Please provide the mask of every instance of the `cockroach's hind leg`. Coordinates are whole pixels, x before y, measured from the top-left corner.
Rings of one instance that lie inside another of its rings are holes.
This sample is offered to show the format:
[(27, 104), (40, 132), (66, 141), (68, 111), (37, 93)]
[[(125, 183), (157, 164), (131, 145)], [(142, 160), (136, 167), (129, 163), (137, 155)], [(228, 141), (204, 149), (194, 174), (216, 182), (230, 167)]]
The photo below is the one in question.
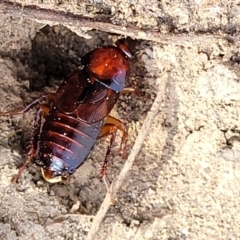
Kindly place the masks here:
[(102, 178), (103, 181), (107, 189), (107, 193), (110, 194), (111, 200), (112, 205), (116, 204), (115, 203), (115, 200), (113, 194), (113, 188), (112, 190), (113, 185), (111, 184), (109, 179), (107, 175), (104, 175)]
[[(125, 156), (126, 143), (127, 143), (128, 136), (128, 132), (126, 127), (120, 120), (113, 117), (109, 115), (106, 120), (105, 124), (102, 129), (99, 138), (101, 138), (109, 135), (111, 136), (110, 141), (110, 142), (106, 155), (105, 159), (107, 161), (112, 151), (114, 140), (115, 142), (116, 134), (117, 130), (120, 130), (122, 133), (121, 143), (120, 150), (120, 154), (123, 156)], [(104, 164), (106, 164), (105, 161)]]
[(18, 173), (13, 176), (11, 180), (11, 183), (16, 183), (20, 177), (22, 173), (25, 169), (32, 161), (32, 157), (30, 156), (28, 156), (28, 158), (25, 162), (20, 168), (18, 171)]
[(11, 179), (11, 183), (17, 182), (17, 181), (24, 170), (32, 161), (33, 158), (37, 151), (38, 142), (38, 138), (40, 130), (41, 125), (42, 113), (45, 107), (45, 105), (41, 106), (40, 107), (37, 111), (35, 118), (32, 135), (32, 139), (29, 152), (28, 153), (28, 157), (24, 164), (21, 167), (16, 175)]
[(122, 132), (122, 136), (120, 150), (120, 152), (123, 156), (125, 153), (125, 148), (128, 136), (128, 134), (126, 126), (119, 120), (111, 116), (108, 116), (104, 125), (101, 131), (99, 138), (110, 135), (110, 141), (103, 163), (101, 171), (101, 175), (104, 183), (105, 183), (107, 190), (111, 196), (112, 202), (113, 204), (114, 202), (114, 197), (113, 199), (112, 189), (110, 189), (110, 182), (107, 175), (107, 170), (110, 154), (111, 156), (114, 141), (115, 141), (117, 130), (119, 130)]
[(102, 176), (102, 179), (107, 189), (107, 192), (111, 193), (110, 192), (110, 188), (111, 184), (109, 179), (107, 175), (106, 174)]

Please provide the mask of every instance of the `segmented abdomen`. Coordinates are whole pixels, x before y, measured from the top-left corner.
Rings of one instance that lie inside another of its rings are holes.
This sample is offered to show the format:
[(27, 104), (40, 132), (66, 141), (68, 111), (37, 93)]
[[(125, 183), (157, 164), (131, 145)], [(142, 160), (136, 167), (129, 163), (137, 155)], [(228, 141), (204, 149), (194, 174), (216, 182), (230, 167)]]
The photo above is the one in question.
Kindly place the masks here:
[(68, 115), (56, 111), (52, 111), (47, 115), (44, 123), (42, 129), (39, 139), (38, 147), (39, 159), (46, 167), (50, 166), (53, 158), (56, 157), (62, 159), (70, 174), (74, 172), (84, 161), (88, 156), (91, 150), (95, 144), (98, 137), (101, 131), (103, 120), (93, 124), (82, 121), (78, 119), (73, 115)]

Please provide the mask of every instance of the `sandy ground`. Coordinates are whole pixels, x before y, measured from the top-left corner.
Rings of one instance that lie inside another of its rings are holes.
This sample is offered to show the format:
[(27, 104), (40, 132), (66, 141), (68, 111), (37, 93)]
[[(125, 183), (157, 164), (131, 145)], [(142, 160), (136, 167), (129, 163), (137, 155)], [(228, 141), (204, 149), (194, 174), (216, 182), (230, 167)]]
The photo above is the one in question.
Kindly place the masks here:
[[(234, 1), (225, 4), (218, 1), (162, 1), (161, 5), (158, 1), (125, 1), (82, 1), (77, 4), (69, 1), (44, 1), (36, 5), (41, 7), (78, 14), (108, 21), (126, 28), (135, 27), (149, 34), (139, 37), (132, 42), (136, 49), (144, 49), (131, 64), (131, 75), (128, 84), (136, 86), (151, 98), (141, 98), (134, 95), (122, 95), (112, 114), (125, 122), (129, 129), (128, 154), (132, 147), (159, 89), (163, 89), (164, 97), (147, 137), (124, 184), (117, 195), (115, 205), (111, 206), (94, 239), (162, 239), (167, 240), (240, 239), (240, 141), (239, 115), (240, 111), (239, 56), (239, 8)], [(11, 118), (1, 117), (0, 122), (0, 239), (85, 239), (94, 217), (98, 211), (106, 194), (106, 188), (98, 177), (107, 142), (103, 139), (97, 144), (88, 160), (72, 177), (69, 185), (58, 184), (52, 185), (42, 179), (38, 168), (34, 165), (25, 170), (17, 184), (10, 184), (10, 180), (26, 158), (26, 147), (31, 132), (34, 110), (23, 117), (19, 116)], [(112, 44), (118, 36), (116, 32), (95, 30), (88, 28), (80, 28), (75, 34), (73, 26), (50, 26), (43, 22), (0, 12), (0, 111), (6, 111), (21, 106), (32, 98), (46, 91), (54, 91), (61, 80), (70, 72), (79, 65), (81, 56), (98, 46)], [(109, 171), (112, 178), (118, 174), (125, 162), (117, 154), (113, 159)], [(168, 34), (168, 41), (164, 43), (147, 41), (151, 30)], [(29, 4), (25, 1), (17, 1), (24, 4), (23, 8)], [(125, 34), (132, 36), (130, 30)]]

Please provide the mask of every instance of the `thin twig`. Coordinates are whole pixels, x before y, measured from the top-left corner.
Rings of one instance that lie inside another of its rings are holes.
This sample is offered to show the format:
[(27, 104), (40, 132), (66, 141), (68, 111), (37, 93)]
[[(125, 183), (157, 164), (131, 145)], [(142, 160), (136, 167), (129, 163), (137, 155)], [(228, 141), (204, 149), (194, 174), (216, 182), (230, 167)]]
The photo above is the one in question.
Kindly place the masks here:
[(93, 221), (90, 231), (88, 233), (86, 240), (92, 240), (97, 232), (101, 223), (107, 212), (109, 208), (112, 203), (112, 198), (115, 198), (116, 194), (123, 183), (124, 179), (125, 180), (128, 173), (131, 169), (133, 165), (135, 159), (141, 149), (143, 143), (146, 137), (149, 132), (150, 127), (153, 121), (159, 110), (161, 103), (163, 100), (164, 91), (165, 87), (164, 86), (164, 81), (159, 88), (158, 93), (150, 110), (147, 116), (137, 137), (134, 145), (131, 152), (122, 169), (119, 175), (115, 181), (112, 184), (110, 188), (112, 191), (111, 193), (107, 193), (105, 198), (98, 212), (94, 218)]

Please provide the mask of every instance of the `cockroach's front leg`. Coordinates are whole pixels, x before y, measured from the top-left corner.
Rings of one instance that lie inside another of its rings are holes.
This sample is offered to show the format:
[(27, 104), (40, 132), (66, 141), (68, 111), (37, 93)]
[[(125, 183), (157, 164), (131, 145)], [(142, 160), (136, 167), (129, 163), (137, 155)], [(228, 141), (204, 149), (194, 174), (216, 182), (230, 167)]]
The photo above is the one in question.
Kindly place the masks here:
[(144, 98), (147, 99), (151, 99), (151, 98), (150, 94), (142, 92), (138, 89), (131, 87), (125, 87), (121, 92), (121, 94), (132, 93), (133, 93), (138, 97)]
[(109, 157), (110, 156), (113, 144), (116, 137), (117, 130), (123, 131), (122, 132), (123, 134), (122, 135), (120, 151), (120, 152), (123, 156), (125, 152), (125, 146), (127, 141), (128, 135), (127, 129), (125, 125), (119, 120), (111, 116), (108, 116), (106, 120), (105, 124), (102, 129), (100, 134), (99, 138), (106, 136), (111, 135), (110, 141), (105, 158), (103, 164), (101, 171), (101, 174), (108, 190), (109, 190), (109, 184), (110, 186), (109, 180), (107, 176), (107, 169)]
[(131, 87), (125, 87), (121, 92), (121, 94), (131, 93), (135, 93), (137, 90), (135, 88)]

